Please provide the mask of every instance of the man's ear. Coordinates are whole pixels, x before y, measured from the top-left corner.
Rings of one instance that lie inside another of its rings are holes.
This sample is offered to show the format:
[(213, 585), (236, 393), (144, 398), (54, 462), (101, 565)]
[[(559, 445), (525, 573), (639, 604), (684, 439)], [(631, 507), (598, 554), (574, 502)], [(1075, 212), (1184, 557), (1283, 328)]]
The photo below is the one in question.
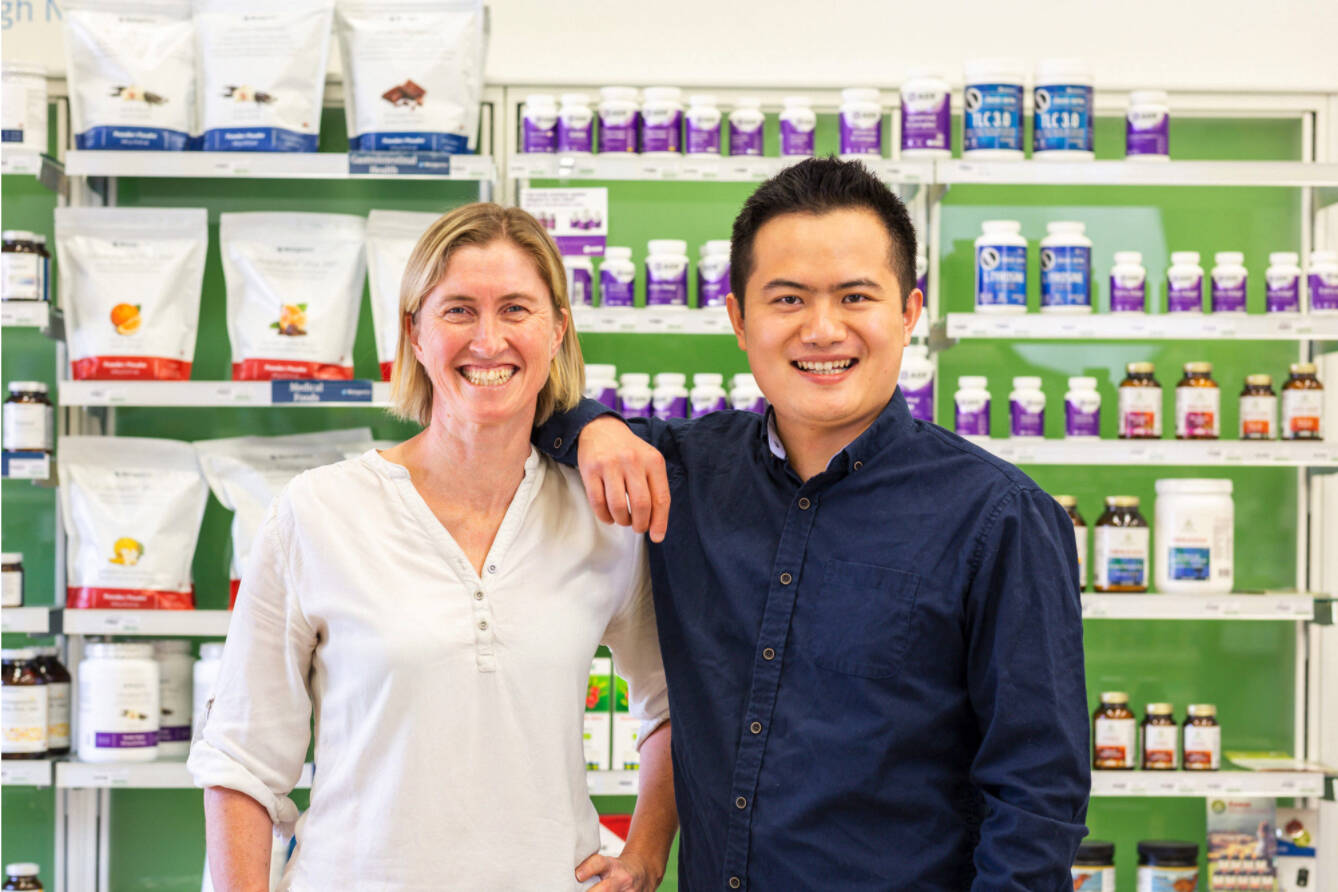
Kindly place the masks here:
[(746, 339), (744, 328), (744, 313), (741, 301), (731, 292), (726, 295), (725, 303), (732, 327), (735, 333), (738, 345), (741, 350), (747, 352)]

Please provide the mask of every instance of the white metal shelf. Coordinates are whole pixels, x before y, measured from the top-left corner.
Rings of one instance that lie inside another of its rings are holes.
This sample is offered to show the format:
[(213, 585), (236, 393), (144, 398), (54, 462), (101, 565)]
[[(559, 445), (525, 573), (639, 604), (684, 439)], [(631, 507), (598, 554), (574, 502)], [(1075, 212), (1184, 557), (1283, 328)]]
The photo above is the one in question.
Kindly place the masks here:
[(1201, 340), (1206, 339), (1273, 340), (1338, 339), (1338, 315), (1284, 314), (1161, 314), (1127, 313), (1053, 314), (1032, 313), (1020, 314), (948, 313), (946, 331), (948, 338), (1065, 339), (1116, 340)]
[(938, 184), (1129, 186), (1215, 186), (1338, 187), (1338, 164), (1302, 162), (1229, 161), (1174, 161), (1160, 162), (1121, 160), (1078, 162), (1056, 162), (1039, 160), (982, 162), (965, 159), (936, 161), (934, 176)]
[(0, 302), (0, 324), (4, 327), (30, 327), (44, 329), (49, 326), (50, 310), (49, 305), (46, 301), (26, 300), (12, 300)]
[(52, 785), (52, 762), (48, 760), (7, 760), (0, 763), (0, 784), (6, 787), (21, 786), (48, 787)]
[(0, 150), (0, 173), (19, 175), (35, 175), (40, 172), (42, 165), (42, 154), (36, 150), (8, 146)]
[(1001, 458), (1015, 464), (1065, 465), (1212, 466), (1266, 467), (1338, 467), (1338, 443), (1321, 441), (1157, 440), (1125, 440), (1117, 439), (1083, 440), (1028, 438), (971, 438), (972, 442)]
[(51, 632), (51, 615), (53, 608), (44, 606), (31, 606), (27, 607), (7, 607), (0, 610), (0, 631), (7, 633), (25, 633), (37, 635), (44, 635)]
[[(512, 156), (508, 162), (508, 176), (515, 179), (705, 182), (760, 182), (773, 176), (782, 169), (803, 160), (804, 156), (749, 156), (618, 154), (521, 153)], [(932, 183), (934, 176), (933, 163), (924, 161), (900, 161), (880, 158), (860, 159), (888, 184), (920, 185)]]
[(350, 154), (339, 153), (260, 152), (136, 151), (71, 150), (66, 153), (66, 173), (71, 176), (106, 177), (237, 178), (341, 180), (346, 179), (400, 179), (490, 181), (496, 179), (496, 166), (492, 157), (484, 155), (450, 155), (450, 173), (350, 173)]
[(1221, 771), (1121, 771), (1093, 770), (1092, 775), (1092, 795), (1106, 797), (1210, 797), (1224, 795), (1267, 797), (1290, 797), (1323, 796), (1325, 791), (1325, 774), (1305, 772)]
[(678, 307), (622, 307), (598, 308), (578, 306), (573, 308), (573, 321), (579, 333), (627, 333), (650, 334), (734, 334), (728, 316), (723, 306), (697, 309)]
[(389, 405), (389, 383), (371, 382), (371, 401), (320, 400), (309, 402), (275, 402), (273, 395), (273, 381), (111, 381), (65, 380), (59, 383), (58, 402), (64, 406), (105, 407), (128, 406), (155, 407), (227, 407), (302, 406), (385, 407)]
[[(55, 765), (56, 787), (68, 789), (108, 788), (156, 789), (194, 789), (195, 785), (184, 761), (169, 761), (134, 763), (88, 763), (76, 761), (61, 761)], [(307, 763), (303, 769), (296, 788), (310, 788), (314, 765)]]
[(232, 612), (228, 610), (166, 610), (144, 609), (136, 610), (66, 609), (62, 612), (62, 627), (66, 635), (124, 635), (182, 637), (226, 637)]
[(1314, 595), (1256, 595), (1244, 594), (1222, 595), (1176, 595), (1149, 593), (1145, 594), (1082, 594), (1082, 611), (1084, 619), (1139, 620), (1208, 620), (1309, 621), (1315, 618)]

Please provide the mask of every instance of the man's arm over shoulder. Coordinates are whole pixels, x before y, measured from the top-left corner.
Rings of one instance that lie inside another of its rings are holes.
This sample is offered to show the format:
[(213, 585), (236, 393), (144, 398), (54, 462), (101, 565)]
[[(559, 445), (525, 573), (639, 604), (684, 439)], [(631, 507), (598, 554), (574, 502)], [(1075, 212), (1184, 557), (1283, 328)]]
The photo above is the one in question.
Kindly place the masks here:
[(971, 779), (984, 796), (988, 810), (974, 858), (977, 871), (974, 891), (1071, 889), (1069, 867), (1086, 830), (1084, 823), (1090, 791), (1089, 743), (1077, 558), (1071, 523), (1053, 498), (1029, 485), (1018, 485), (995, 503), (973, 548), (974, 574), (966, 601), (967, 684), (982, 739), (971, 769)]

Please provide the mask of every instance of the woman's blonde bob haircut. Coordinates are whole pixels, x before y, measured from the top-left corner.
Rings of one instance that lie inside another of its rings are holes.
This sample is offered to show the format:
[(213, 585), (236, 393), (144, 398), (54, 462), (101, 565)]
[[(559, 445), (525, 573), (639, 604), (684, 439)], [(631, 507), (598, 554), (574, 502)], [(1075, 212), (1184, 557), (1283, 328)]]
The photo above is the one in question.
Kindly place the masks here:
[(390, 386), (391, 414), (428, 427), (432, 415), (433, 384), (414, 353), (404, 320), (417, 324), (417, 315), (427, 294), (442, 280), (454, 251), (465, 246), (481, 247), (500, 240), (508, 241), (530, 255), (540, 276), (548, 286), (556, 317), (567, 316), (567, 325), (560, 348), (551, 363), (548, 380), (538, 396), (534, 425), (544, 424), (554, 412), (569, 410), (577, 405), (584, 393), (584, 366), (567, 292), (565, 271), (560, 252), (543, 226), (524, 210), (481, 201), (455, 209), (436, 220), (419, 239), (410, 256), (402, 279), (400, 297), (400, 329)]

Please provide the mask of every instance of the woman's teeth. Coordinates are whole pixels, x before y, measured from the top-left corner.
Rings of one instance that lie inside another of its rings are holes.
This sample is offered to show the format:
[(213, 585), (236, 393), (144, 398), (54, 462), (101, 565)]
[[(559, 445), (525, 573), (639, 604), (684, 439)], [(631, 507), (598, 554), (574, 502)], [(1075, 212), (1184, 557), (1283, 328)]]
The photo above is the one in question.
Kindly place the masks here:
[(795, 365), (802, 370), (818, 374), (836, 374), (849, 368), (853, 363), (853, 359), (844, 359), (846, 360), (817, 362), (805, 361), (796, 361)]
[(488, 369), (477, 369), (467, 367), (460, 370), (470, 383), (476, 386), (496, 386), (506, 383), (517, 370), (513, 367), (507, 367)]

